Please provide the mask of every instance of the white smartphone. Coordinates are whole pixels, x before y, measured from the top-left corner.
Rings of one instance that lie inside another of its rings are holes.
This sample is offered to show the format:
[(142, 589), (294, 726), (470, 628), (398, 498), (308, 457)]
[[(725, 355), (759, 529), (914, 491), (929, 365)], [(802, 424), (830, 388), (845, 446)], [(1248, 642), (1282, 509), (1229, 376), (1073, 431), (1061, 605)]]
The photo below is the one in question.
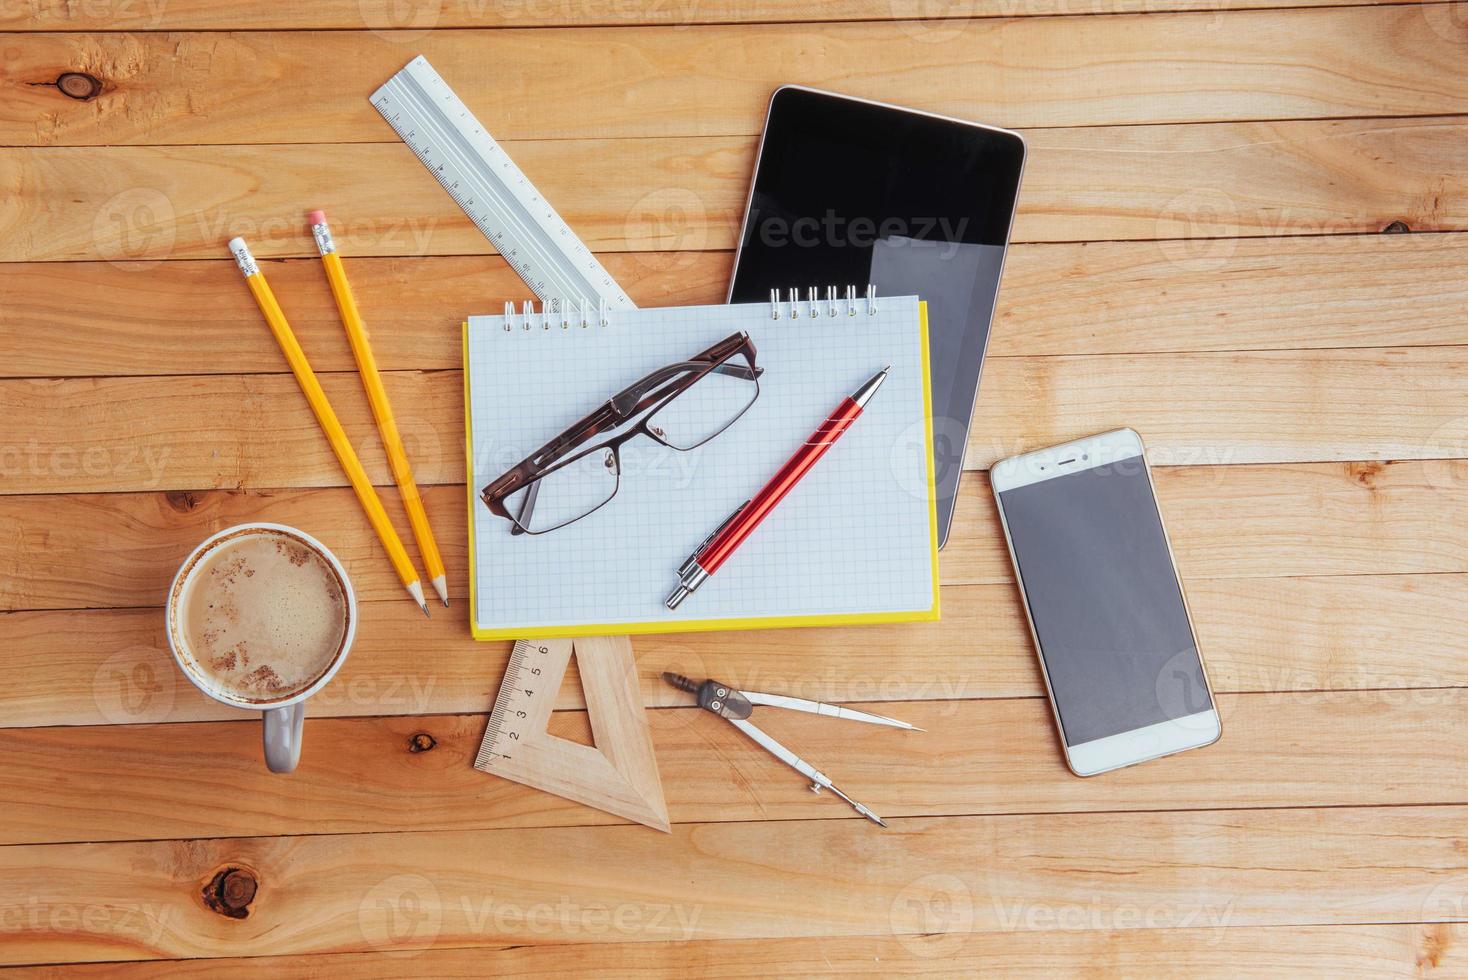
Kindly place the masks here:
[(1210, 744), (1220, 738), (1221, 726), (1139, 435), (1127, 427), (999, 461), (991, 469), (991, 483), (1068, 764), (1076, 775), (1088, 776)]

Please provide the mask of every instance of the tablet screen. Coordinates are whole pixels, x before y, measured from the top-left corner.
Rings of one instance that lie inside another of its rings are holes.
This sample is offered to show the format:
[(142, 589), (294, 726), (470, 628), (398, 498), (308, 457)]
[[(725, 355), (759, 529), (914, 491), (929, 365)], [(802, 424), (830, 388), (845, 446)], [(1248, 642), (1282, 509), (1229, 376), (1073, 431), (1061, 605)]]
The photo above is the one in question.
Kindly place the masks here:
[(772, 99), (730, 293), (730, 302), (767, 301), (770, 289), (818, 287), (875, 284), (878, 296), (916, 294), (928, 302), (934, 421), (934, 448), (940, 542), (947, 538), (1024, 157), (1023, 142), (1014, 133), (805, 89), (781, 88)]

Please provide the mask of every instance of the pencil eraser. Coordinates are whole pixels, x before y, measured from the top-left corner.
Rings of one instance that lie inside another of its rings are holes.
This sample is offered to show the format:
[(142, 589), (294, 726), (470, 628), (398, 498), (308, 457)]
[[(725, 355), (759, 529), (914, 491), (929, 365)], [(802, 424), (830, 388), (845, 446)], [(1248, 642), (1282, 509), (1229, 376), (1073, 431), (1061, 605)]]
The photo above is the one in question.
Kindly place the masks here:
[(315, 210), (308, 213), (308, 223), (312, 225), (321, 224), (326, 224), (326, 218), (324, 210)]
[(248, 248), (243, 237), (234, 237), (228, 243), (228, 247), (231, 252), (237, 253), (241, 251), (248, 251)]

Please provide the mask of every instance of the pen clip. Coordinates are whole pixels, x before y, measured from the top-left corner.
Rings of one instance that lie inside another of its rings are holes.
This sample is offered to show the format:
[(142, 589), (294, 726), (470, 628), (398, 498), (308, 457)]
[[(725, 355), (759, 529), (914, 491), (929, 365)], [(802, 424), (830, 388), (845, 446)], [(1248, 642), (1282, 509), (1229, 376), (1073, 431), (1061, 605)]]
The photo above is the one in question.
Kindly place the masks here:
[(711, 532), (693, 551), (680, 567), (678, 573), (680, 577), (684, 575), (698, 559), (709, 545), (745, 508), (751, 501), (746, 500), (733, 510), (726, 519)]

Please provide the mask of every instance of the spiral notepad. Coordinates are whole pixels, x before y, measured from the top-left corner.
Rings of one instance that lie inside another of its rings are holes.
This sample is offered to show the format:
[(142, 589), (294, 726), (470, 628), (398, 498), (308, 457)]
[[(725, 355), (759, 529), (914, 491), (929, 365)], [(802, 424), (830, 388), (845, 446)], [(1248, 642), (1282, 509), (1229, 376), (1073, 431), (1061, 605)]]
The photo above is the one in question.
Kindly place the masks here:
[[(925, 308), (916, 297), (875, 297), (831, 291), (768, 303), (624, 310), (558, 302), (469, 319), (465, 326), (465, 368), (474, 636), (482, 639), (660, 632), (937, 619), (938, 585)], [(694, 354), (739, 330), (752, 336), (762, 374), (758, 399), (727, 430), (692, 451), (680, 452), (643, 437), (622, 446), (620, 484), (615, 496), (594, 514), (543, 535), (518, 535), (478, 497), (478, 490), (639, 377)], [(856, 423), (707, 584), (675, 612), (662, 604), (684, 559), (710, 532), (769, 478), (837, 404), (874, 372), (890, 364), (890, 375)]]

